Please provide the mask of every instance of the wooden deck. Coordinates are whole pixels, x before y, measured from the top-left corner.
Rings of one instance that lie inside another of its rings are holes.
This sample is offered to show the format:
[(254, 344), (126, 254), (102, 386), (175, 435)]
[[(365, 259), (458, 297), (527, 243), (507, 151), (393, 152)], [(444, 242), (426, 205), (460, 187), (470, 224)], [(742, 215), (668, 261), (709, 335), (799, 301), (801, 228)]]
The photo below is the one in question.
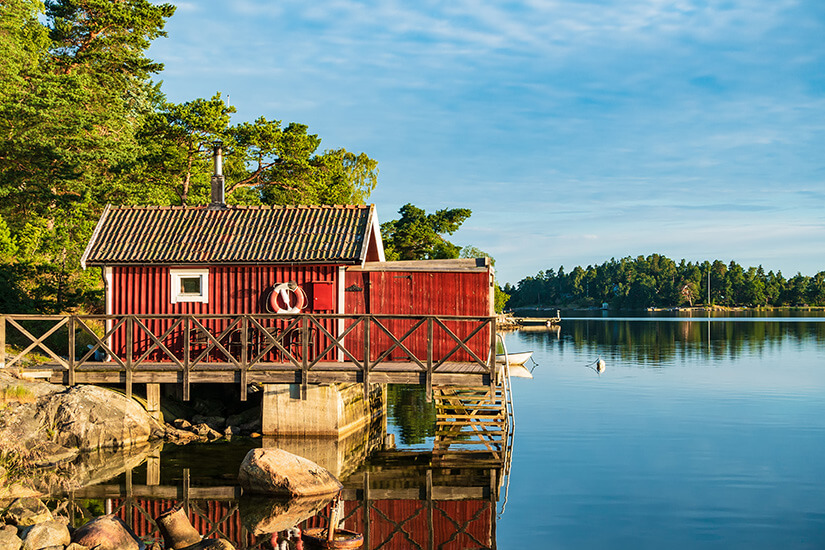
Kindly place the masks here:
[(61, 384), (124, 384), (130, 396), (133, 384), (181, 384), (185, 401), (189, 398), (190, 385), (200, 383), (239, 384), (241, 400), (246, 398), (248, 384), (300, 384), (305, 392), (309, 384), (364, 383), (366, 395), (369, 384), (423, 384), (432, 396), (432, 386), (493, 386), (495, 381), (495, 317), (306, 314), (292, 315), (131, 315), (115, 316), (71, 315), (57, 316), (11, 315), (0, 316), (0, 366), (18, 366), (33, 376), (39, 376)]
[[(432, 372), (431, 377), (433, 385), (462, 386), (489, 386), (490, 380), (488, 369), (469, 362), (447, 362)], [(358, 383), (365, 381), (362, 365), (351, 362), (324, 362), (316, 364), (306, 375), (307, 384)], [(385, 384), (426, 384), (428, 375), (426, 371), (411, 368), (411, 362), (386, 362), (369, 370), (369, 382)], [(293, 366), (284, 364), (260, 364), (253, 370), (246, 371), (246, 384), (302, 384), (302, 371)], [(102, 362), (88, 365), (86, 369), (74, 371), (74, 384), (125, 384), (129, 376), (113, 362)], [(190, 370), (188, 374), (189, 383), (240, 383), (242, 373), (234, 364), (214, 364)], [(185, 373), (170, 368), (168, 364), (143, 364), (140, 369), (131, 371), (131, 383), (160, 383), (183, 384)], [(24, 369), (28, 376), (46, 379), (52, 383), (69, 384), (69, 372), (55, 363), (43, 363)]]

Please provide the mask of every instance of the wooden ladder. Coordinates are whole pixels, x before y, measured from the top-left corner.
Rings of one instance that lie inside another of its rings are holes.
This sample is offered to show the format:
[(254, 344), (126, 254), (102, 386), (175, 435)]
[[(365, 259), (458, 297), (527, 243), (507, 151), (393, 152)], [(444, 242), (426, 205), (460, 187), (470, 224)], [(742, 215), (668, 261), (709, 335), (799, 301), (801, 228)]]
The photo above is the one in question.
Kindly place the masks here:
[(436, 407), (436, 431), (433, 454), (434, 460), (448, 460), (459, 453), (463, 456), (478, 454), (487, 456), (496, 462), (504, 462), (511, 422), (511, 400), (506, 384), (503, 380), (492, 389), (488, 386), (477, 388), (465, 388), (434, 386), (433, 390)]

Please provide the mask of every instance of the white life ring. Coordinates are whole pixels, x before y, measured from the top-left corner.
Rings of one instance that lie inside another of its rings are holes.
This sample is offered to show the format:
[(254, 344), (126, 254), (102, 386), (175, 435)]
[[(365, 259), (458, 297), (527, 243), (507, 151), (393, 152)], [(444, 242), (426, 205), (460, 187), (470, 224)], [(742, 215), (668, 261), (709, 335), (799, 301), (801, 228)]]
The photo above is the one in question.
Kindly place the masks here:
[(307, 298), (305, 293), (302, 288), (293, 282), (276, 284), (271, 290), (268, 302), (270, 310), (279, 313), (293, 314), (300, 313), (307, 305)]

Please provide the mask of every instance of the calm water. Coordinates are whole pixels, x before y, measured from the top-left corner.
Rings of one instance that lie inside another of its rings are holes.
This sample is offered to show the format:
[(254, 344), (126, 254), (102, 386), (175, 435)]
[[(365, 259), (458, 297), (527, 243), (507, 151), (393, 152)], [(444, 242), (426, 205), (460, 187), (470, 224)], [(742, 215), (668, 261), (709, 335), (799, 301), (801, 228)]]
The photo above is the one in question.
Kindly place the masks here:
[[(484, 487), (490, 487), (488, 472), (464, 470), (431, 471), (371, 461), (344, 481), (354, 499), (346, 505), (354, 522), (358, 515), (358, 494), (367, 479), (380, 488), (407, 487), (392, 504), (377, 504), (371, 515), (371, 548), (480, 548), (488, 544), (483, 535), (489, 532), (492, 546), (502, 549), (661, 548), (825, 548), (825, 317), (787, 318), (719, 317), (667, 318), (659, 317), (610, 318), (565, 318), (559, 331), (519, 331), (505, 335), (508, 351), (534, 350), (534, 379), (513, 379), (516, 425), (512, 466), (506, 497), (497, 502), (498, 515), (485, 504)], [(233, 485), (238, 465), (247, 449), (260, 443), (250, 442), (169, 449), (162, 454), (161, 485), (181, 485), (184, 470), (188, 486)], [(432, 412), (421, 392), (395, 389), (388, 427), (400, 448), (432, 449)], [(438, 501), (430, 515), (439, 526), (431, 538), (425, 519), (424, 482), (443, 485), (461, 477), (479, 497), (467, 505)], [(600, 375), (586, 365), (601, 356), (606, 362), (606, 371)]]
[[(532, 380), (515, 380), (516, 426), (514, 457), (506, 511), (497, 524), (498, 548), (825, 548), (825, 479), (821, 462), (825, 455), (825, 323), (823, 318), (769, 320), (720, 318), (691, 320), (658, 318), (600, 319), (565, 319), (559, 332), (515, 332), (505, 337), (509, 351), (532, 349), (538, 364)], [(608, 363), (601, 376), (585, 366), (600, 356)]]

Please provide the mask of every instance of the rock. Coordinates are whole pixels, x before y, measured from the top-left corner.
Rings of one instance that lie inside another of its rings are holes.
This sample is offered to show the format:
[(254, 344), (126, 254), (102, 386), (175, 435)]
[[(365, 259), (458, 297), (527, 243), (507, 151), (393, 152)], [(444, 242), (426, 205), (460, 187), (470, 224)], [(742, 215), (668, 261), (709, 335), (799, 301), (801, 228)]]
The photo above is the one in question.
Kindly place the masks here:
[(200, 436), (193, 432), (181, 429), (178, 429), (168, 425), (165, 436), (167, 440), (177, 444), (186, 444), (191, 442), (201, 440)]
[(17, 528), (11, 525), (5, 525), (0, 531), (0, 549), (5, 550), (19, 550), (22, 545), (22, 540), (17, 536), (18, 532)]
[(202, 536), (192, 525), (187, 515), (179, 505), (161, 513), (156, 519), (156, 523), (163, 538), (165, 547), (177, 550), (197, 544), (201, 541)]
[(34, 497), (41, 497), (44, 493), (31, 486), (32, 485), (31, 480), (9, 481), (6, 479), (0, 478), (0, 500), (11, 500), (19, 498)]
[(174, 427), (179, 430), (187, 430), (191, 429), (192, 425), (188, 420), (180, 418), (176, 418), (173, 422)]
[(195, 401), (193, 406), (196, 411), (202, 415), (214, 415), (225, 416), (225, 412), (226, 408), (222, 401), (218, 400), (219, 399), (205, 398), (201, 397)]
[(25, 535), (23, 539), (23, 550), (40, 550), (51, 547), (62, 547), (71, 543), (71, 537), (69, 531), (65, 523), (61, 521), (49, 521), (38, 523), (26, 529)]
[(228, 426), (223, 430), (223, 435), (228, 438), (233, 436), (240, 435), (241, 433), (240, 427), (236, 426)]
[(165, 428), (135, 401), (113, 391), (93, 386), (75, 386), (62, 393), (50, 396), (38, 414), (48, 425), (56, 427), (56, 442), (62, 445), (87, 450), (110, 447), (118, 448), (164, 436)]
[(16, 499), (6, 511), (6, 516), (10, 522), (19, 527), (27, 527), (39, 523), (53, 521), (54, 518), (46, 506), (40, 499), (31, 497)]
[(226, 421), (226, 425), (241, 426), (249, 424), (260, 423), (261, 419), (261, 412), (259, 407), (252, 407), (240, 413), (229, 416)]
[(114, 514), (97, 517), (79, 528), (72, 534), (71, 541), (78, 544), (97, 550), (145, 550), (145, 545), (123, 521)]
[(257, 448), (249, 451), (241, 464), (238, 479), (244, 490), (251, 493), (280, 495), (289, 497), (322, 495), (335, 493), (341, 490), (342, 484), (326, 469), (309, 460), (279, 449), (267, 449)]
[(73, 542), (66, 546), (65, 550), (89, 550), (89, 548), (83, 545)]
[(220, 433), (226, 426), (226, 420), (224, 417), (216, 416), (194, 415), (192, 419), (192, 424), (199, 424), (203, 423), (208, 425), (212, 429)]
[(67, 490), (93, 485), (116, 477), (126, 471), (136, 468), (145, 461), (147, 457), (160, 450), (163, 445), (163, 440), (137, 443), (123, 449), (113, 449), (107, 448), (94, 450), (81, 453), (72, 465), (71, 471), (66, 474), (64, 483)]
[(63, 462), (69, 462), (77, 458), (81, 451), (76, 448), (68, 448), (51, 441), (44, 441), (35, 445), (31, 450), (36, 457), (35, 462), (36, 467), (42, 467), (51, 466)]
[(213, 441), (222, 438), (221, 434), (204, 423), (200, 423), (193, 426), (192, 431), (203, 438), (205, 438), (209, 441)]
[(300, 497), (292, 499), (276, 498), (256, 496), (247, 497), (239, 501), (239, 510), (243, 526), (256, 536), (269, 533), (276, 533), (290, 529), (307, 519), (316, 515), (334, 498), (334, 494), (320, 496)]
[(44, 391), (35, 402), (9, 404), (0, 421), (0, 439), (3, 443), (3, 448), (24, 451), (30, 450), (49, 438), (56, 444), (63, 447), (87, 450), (102, 448), (119, 448), (135, 443), (163, 437), (165, 428), (136, 402), (108, 389), (91, 386), (76, 386), (60, 392)]
[(0, 389), (9, 388), (23, 388), (24, 391), (36, 399), (45, 396), (61, 392), (65, 390), (64, 386), (41, 381), (23, 379), (19, 378), (8, 372), (0, 371)]

